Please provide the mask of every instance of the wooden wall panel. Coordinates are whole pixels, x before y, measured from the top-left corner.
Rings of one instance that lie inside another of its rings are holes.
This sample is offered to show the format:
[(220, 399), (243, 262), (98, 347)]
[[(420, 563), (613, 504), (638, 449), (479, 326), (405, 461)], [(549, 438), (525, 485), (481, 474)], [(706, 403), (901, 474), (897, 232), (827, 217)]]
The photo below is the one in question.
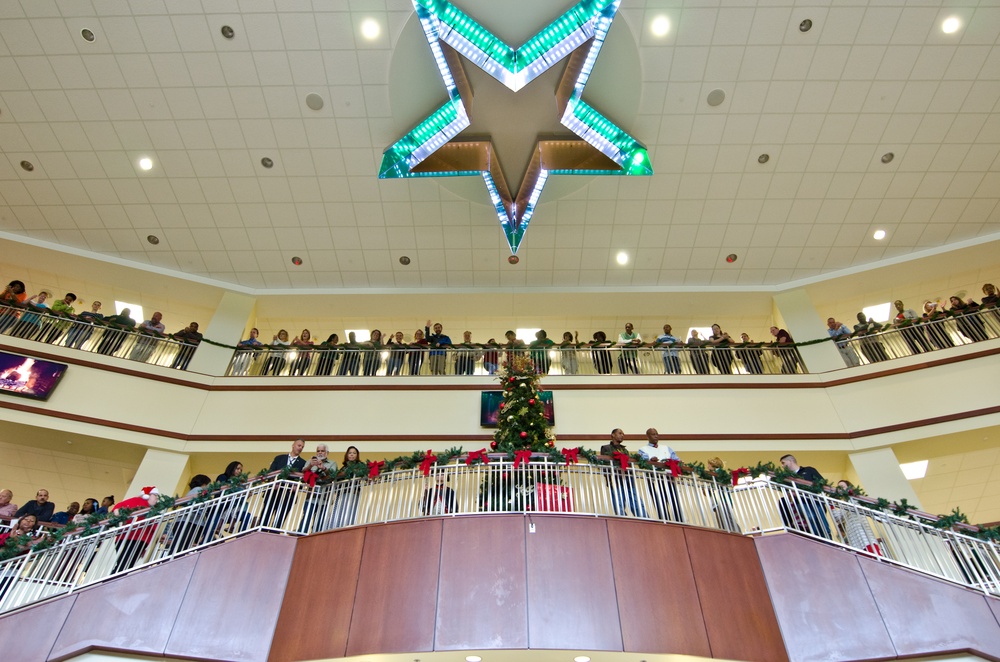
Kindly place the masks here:
[(624, 648), (625, 652), (649, 652), (682, 654), (709, 657), (711, 652), (682, 527), (623, 520), (607, 520)]
[(92, 649), (161, 655), (165, 649), (177, 615), (197, 562), (197, 556), (189, 556), (166, 564), (141, 571), (80, 592), (52, 649), (51, 659), (64, 659)]
[(201, 552), (165, 651), (165, 655), (243, 662), (263, 662), (267, 659), (296, 545), (296, 538), (264, 533), (256, 533)]
[(788, 660), (753, 539), (709, 530), (685, 528), (685, 536), (711, 647), (713, 657), (720, 658), (774, 662)]
[(988, 655), (995, 659), (1000, 659), (1000, 626), (985, 598), (982, 594), (912, 572), (868, 559), (859, 560), (894, 646), (900, 656), (923, 656), (949, 652), (970, 650)]
[(298, 539), (285, 595), (272, 644), (269, 662), (345, 657), (360, 568), (366, 529), (360, 527), (312, 536)]
[(76, 595), (71, 595), (3, 617), (0, 621), (0, 659), (12, 662), (44, 662), (48, 659), (50, 651), (76, 599)]
[(528, 624), (524, 518), (520, 516), (495, 516), (451, 518), (443, 520), (441, 571), (434, 650), (507, 649), (528, 648)]
[(896, 653), (855, 553), (791, 534), (760, 537), (755, 542), (775, 612), (782, 631), (789, 659), (794, 661), (872, 659), (894, 658)]
[(527, 533), (527, 590), (529, 605), (529, 646), (536, 649), (601, 650), (622, 650), (622, 639), (606, 523), (605, 519), (574, 517), (541, 516), (525, 519), (525, 528), (532, 520), (536, 525), (536, 533)]
[(355, 605), (347, 647), (347, 656), (380, 653), (430, 651), (433, 647), (441, 546), (442, 521), (434, 519), (368, 527), (363, 551)]

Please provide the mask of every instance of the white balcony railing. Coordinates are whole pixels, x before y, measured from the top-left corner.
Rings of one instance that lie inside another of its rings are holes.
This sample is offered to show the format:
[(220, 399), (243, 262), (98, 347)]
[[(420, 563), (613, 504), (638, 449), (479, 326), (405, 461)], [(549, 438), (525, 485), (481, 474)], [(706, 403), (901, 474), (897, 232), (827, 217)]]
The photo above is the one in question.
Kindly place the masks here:
[(150, 364), (181, 369), (186, 369), (196, 349), (197, 345), (128, 328), (66, 317), (41, 310), (0, 304), (0, 333), (10, 336)]
[(1000, 596), (1000, 545), (789, 486), (758, 478), (735, 487), (689, 475), (673, 476), (667, 471), (589, 464), (562, 465), (538, 454), (531, 461), (516, 468), (507, 460), (495, 457), (487, 464), (433, 466), (426, 477), (419, 469), (391, 471), (373, 479), (356, 478), (313, 488), (298, 480), (262, 480), (235, 490), (225, 490), (205, 502), (190, 502), (150, 518), (113, 527), (100, 523), (92, 535), (69, 534), (60, 542), (44, 549), (29, 546), (22, 554), (0, 563), (0, 613), (65, 593), (253, 531), (278, 531), (295, 536), (352, 526), (428, 517), (513, 513), (559, 512), (587, 516), (614, 516), (678, 523), (747, 535), (790, 531), (987, 593)]

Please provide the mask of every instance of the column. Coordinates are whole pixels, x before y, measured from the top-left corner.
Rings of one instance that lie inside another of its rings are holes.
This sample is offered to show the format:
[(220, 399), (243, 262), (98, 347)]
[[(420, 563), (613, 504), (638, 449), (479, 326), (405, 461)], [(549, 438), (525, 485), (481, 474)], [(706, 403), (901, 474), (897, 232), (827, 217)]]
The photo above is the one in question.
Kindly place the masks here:
[(181, 483), (187, 478), (189, 455), (149, 448), (146, 452), (142, 461), (130, 485), (126, 498), (140, 495), (141, 487), (150, 486), (156, 486), (161, 494), (169, 496), (176, 494), (182, 495), (187, 492), (186, 486)]
[[(776, 294), (773, 298), (773, 302), (785, 324), (785, 328), (796, 342), (801, 342), (828, 337), (826, 321), (817, 312), (805, 290), (796, 289)], [(817, 373), (846, 368), (845, 361), (833, 342), (824, 342), (798, 348), (809, 373)]]
[[(254, 296), (233, 292), (225, 292), (210, 322), (201, 331), (206, 339), (235, 346), (239, 341), (255, 308), (256, 301)], [(203, 342), (196, 351), (187, 370), (210, 375), (223, 376), (233, 355), (233, 350)]]
[(896, 456), (891, 448), (882, 448), (874, 450), (849, 454), (849, 458), (857, 473), (861, 486), (869, 496), (897, 502), (904, 498), (915, 507), (920, 508), (920, 502), (910, 483), (903, 474)]

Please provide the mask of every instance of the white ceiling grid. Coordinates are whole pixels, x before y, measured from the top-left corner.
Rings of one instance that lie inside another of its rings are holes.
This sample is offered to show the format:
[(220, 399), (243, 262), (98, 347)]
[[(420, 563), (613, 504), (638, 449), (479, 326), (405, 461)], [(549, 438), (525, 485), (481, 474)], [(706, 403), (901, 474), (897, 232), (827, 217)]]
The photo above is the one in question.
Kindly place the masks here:
[[(774, 285), (1000, 232), (1000, 46), (1000, 7), (988, 2), (724, 3), (623, 1), (622, 12), (639, 45), (642, 87), (638, 118), (628, 130), (648, 146), (656, 174), (649, 179), (597, 178), (567, 198), (542, 202), (514, 267), (490, 207), (461, 199), (433, 181), (380, 181), (375, 177), (382, 150), (399, 137), (391, 118), (388, 76), (392, 44), (413, 12), (408, 0), (334, 3), (302, 0), (15, 0), (0, 4), (0, 230), (254, 288), (581, 287)], [(663, 39), (652, 36), (647, 25), (660, 13), (669, 16), (673, 28)], [(365, 17), (382, 23), (381, 37), (369, 43), (357, 31)], [(949, 15), (963, 21), (957, 34), (944, 34), (939, 25)], [(726, 102), (711, 108), (704, 99), (715, 87), (726, 91)], [(315, 91), (327, 102), (319, 112), (306, 107), (304, 97)], [(613, 259), (620, 249), (633, 258), (625, 268)], [(149, 173), (136, 167), (143, 155), (155, 161)], [(876, 227), (889, 232), (883, 243), (871, 238)], [(221, 25), (233, 26), (235, 39), (222, 38)], [(91, 44), (79, 36), (85, 27), (97, 35)], [(480, 0), (457, 3), (472, 14)], [(814, 25), (807, 33), (797, 28), (807, 17)]]

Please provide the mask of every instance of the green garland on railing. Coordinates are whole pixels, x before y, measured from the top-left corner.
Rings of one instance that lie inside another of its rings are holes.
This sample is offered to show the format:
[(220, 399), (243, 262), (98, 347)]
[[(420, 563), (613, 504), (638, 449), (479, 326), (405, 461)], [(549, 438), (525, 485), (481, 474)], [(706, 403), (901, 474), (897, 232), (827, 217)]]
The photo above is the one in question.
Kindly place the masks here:
[[(92, 514), (82, 523), (71, 522), (40, 539), (27, 535), (10, 537), (0, 549), (0, 562), (13, 558), (29, 546), (38, 551), (54, 546), (71, 534), (75, 537), (87, 537), (102, 531), (96, 526), (104, 521), (106, 530), (127, 523), (133, 513), (141, 509), (121, 510), (105, 519)], [(789, 470), (772, 462), (762, 462), (752, 467), (741, 468), (751, 477), (769, 476), (772, 482), (783, 485), (794, 485), (800, 489), (845, 501), (857, 496), (866, 496), (861, 489), (847, 490), (831, 487), (825, 479), (812, 482), (805, 481)], [(988, 542), (1000, 542), (1000, 528), (970, 525), (966, 516), (956, 507), (949, 516), (940, 515), (930, 524), (936, 528), (949, 529), (959, 524), (968, 525), (963, 534)], [(201, 503), (221, 496), (224, 487), (226, 495), (245, 489), (250, 478), (248, 474), (231, 477), (228, 482), (214, 482), (206, 485), (198, 495), (186, 503)], [(679, 463), (680, 474), (731, 485), (733, 473), (722, 467), (709, 468), (699, 462)], [(898, 516), (916, 520), (911, 511), (917, 511), (905, 498), (896, 503), (878, 497), (874, 502), (859, 500), (854, 503), (878, 512), (889, 512)], [(379, 473), (408, 470), (421, 466), (429, 452), (417, 451), (412, 454), (385, 461)], [(323, 484), (356, 478), (367, 478), (370, 470), (365, 463), (357, 462), (332, 473)], [(656, 472), (672, 472), (669, 463), (652, 463), (636, 453), (630, 453), (629, 458), (640, 469)], [(615, 461), (581, 446), (576, 448), (578, 458), (586, 459), (590, 464), (601, 466), (614, 465)], [(462, 456), (462, 447), (453, 447), (437, 454), (432, 466), (446, 466)], [(178, 497), (161, 496), (157, 504), (148, 510), (147, 517), (154, 517), (174, 507)], [(536, 452), (532, 455), (545, 457), (553, 463), (564, 464), (568, 459), (558, 447), (545, 452)], [(288, 480), (296, 473), (290, 466), (274, 474), (277, 480)], [(260, 479), (270, 474), (267, 469), (261, 469), (253, 478)], [(511, 462), (516, 458), (512, 452), (499, 454)], [(483, 459), (476, 457), (469, 464), (483, 463)]]

